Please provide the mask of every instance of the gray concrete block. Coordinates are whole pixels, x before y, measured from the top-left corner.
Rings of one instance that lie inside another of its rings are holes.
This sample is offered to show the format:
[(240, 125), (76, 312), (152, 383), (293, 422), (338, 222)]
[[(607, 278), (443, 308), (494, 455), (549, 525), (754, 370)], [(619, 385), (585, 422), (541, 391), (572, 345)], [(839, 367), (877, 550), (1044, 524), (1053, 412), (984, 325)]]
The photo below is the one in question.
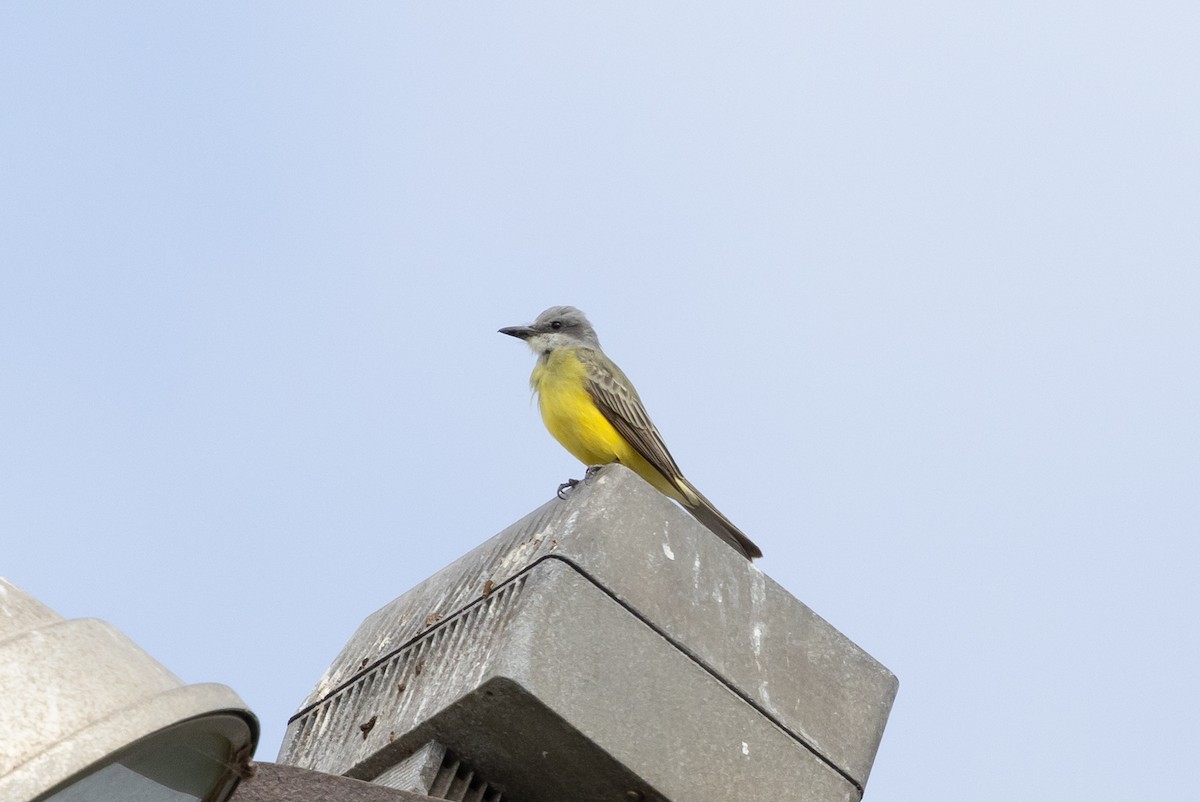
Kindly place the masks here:
[(431, 740), (425, 744), (400, 762), (392, 766), (373, 778), (374, 783), (401, 790), (427, 794), (436, 780), (446, 756), (445, 746)]
[[(598, 751), (596, 784), (674, 799), (732, 799), (762, 793), (778, 778), (809, 784), (816, 799), (855, 798), (866, 781), (896, 688), (895, 676), (626, 468), (611, 465), (574, 490), (565, 502), (555, 499), (366, 619), (289, 726), (280, 761), (365, 778), (385, 770), (428, 740), (439, 740), (472, 760), (482, 747), (462, 731), (496, 736), (506, 753), (477, 767), (496, 783), (522, 761), (537, 763), (537, 752), (557, 753), (556, 770), (574, 780), (568, 798), (581, 799), (577, 776), (565, 769), (570, 756), (542, 746), (570, 744), (584, 756)], [(522, 723), (520, 732), (493, 731), (506, 716)], [(357, 729), (374, 715), (378, 720), (364, 736)]]
[(370, 783), (274, 763), (255, 763), (255, 773), (241, 782), (229, 802), (358, 802), (439, 802), (438, 798), (393, 789)]

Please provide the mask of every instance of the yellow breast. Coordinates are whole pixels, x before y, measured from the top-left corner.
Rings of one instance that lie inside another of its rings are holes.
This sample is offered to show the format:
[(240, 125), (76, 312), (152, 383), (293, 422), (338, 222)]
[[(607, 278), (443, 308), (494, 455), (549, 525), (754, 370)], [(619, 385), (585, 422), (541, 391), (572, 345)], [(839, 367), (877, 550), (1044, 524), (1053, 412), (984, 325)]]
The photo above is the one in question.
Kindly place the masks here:
[(548, 359), (539, 362), (531, 377), (531, 384), (538, 395), (540, 411), (547, 429), (571, 454), (587, 465), (606, 464), (618, 460), (631, 449), (596, 406), (586, 389), (586, 368), (573, 351), (560, 349), (551, 353)]
[(540, 411), (545, 425), (552, 435), (574, 456), (586, 465), (601, 465), (618, 462), (630, 468), (667, 495), (678, 499), (679, 491), (645, 460), (612, 425), (595, 404), (586, 388), (587, 370), (573, 350), (560, 349), (552, 352), (547, 359), (539, 361), (531, 377), (531, 385), (538, 395)]

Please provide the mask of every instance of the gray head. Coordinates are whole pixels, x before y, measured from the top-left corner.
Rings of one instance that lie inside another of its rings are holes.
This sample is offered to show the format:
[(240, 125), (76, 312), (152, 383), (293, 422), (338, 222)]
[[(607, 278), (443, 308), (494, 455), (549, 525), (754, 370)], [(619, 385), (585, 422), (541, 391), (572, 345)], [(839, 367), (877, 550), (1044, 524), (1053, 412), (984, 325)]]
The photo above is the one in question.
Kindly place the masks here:
[(539, 315), (532, 325), (501, 328), (499, 332), (525, 340), (535, 353), (542, 354), (559, 348), (584, 346), (599, 349), (598, 337), (583, 312), (571, 306), (555, 306), (546, 310)]

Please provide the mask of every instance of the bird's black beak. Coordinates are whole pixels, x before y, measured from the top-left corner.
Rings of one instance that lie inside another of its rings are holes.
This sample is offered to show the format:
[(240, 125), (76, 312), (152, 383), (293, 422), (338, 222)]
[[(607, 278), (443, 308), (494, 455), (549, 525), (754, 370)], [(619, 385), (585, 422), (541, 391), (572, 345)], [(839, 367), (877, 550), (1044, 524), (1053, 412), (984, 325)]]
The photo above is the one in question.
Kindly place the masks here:
[(536, 333), (533, 328), (526, 326), (504, 327), (498, 330), (500, 333), (515, 337), (520, 339), (525, 340), (532, 336)]

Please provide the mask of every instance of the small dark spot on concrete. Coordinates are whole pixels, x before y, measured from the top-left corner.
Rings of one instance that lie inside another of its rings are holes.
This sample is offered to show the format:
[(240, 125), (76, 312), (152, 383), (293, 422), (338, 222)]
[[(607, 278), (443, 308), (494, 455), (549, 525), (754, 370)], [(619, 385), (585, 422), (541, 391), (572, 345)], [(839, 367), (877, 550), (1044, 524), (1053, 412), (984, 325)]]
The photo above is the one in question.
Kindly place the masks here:
[(397, 691), (402, 694), (406, 689), (406, 683), (400, 681), (397, 685)]
[(494, 587), (494, 583), (490, 578), (484, 582), (481, 593), (484, 598), (488, 597), (491, 593)]
[(428, 614), (425, 619), (425, 625), (428, 627), (439, 621), (444, 616), (440, 611), (435, 611)]
[(423, 670), (425, 662), (424, 657), (418, 661), (414, 667), (414, 675), (420, 675)]
[(378, 716), (374, 715), (366, 722), (358, 726), (362, 734), (364, 740), (366, 739), (370, 731), (375, 727)]
[(369, 662), (369, 657), (363, 657), (360, 662), (360, 669), (366, 667)]

